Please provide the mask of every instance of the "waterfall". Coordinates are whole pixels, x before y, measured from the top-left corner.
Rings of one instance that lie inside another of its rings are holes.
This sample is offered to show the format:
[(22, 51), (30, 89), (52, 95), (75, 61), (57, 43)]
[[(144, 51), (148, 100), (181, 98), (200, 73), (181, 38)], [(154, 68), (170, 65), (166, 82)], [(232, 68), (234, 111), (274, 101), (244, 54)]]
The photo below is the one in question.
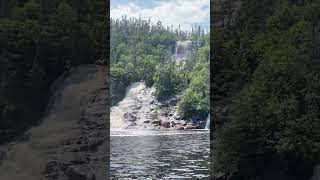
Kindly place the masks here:
[(147, 88), (144, 82), (136, 82), (127, 88), (126, 94), (123, 100), (119, 102), (116, 106), (111, 107), (110, 117), (110, 121), (111, 129), (115, 130), (118, 129), (122, 129), (128, 127), (129, 125), (132, 126), (142, 125), (144, 121), (149, 120), (150, 105), (156, 97), (153, 96), (155, 89), (153, 88)]
[(210, 129), (210, 114), (209, 114), (206, 120), (206, 124), (205, 129)]
[(198, 44), (194, 41), (186, 40), (188, 41), (177, 41), (175, 47), (175, 52), (176, 53), (172, 54), (172, 59), (178, 64), (182, 64), (188, 57), (191, 53), (192, 51), (197, 50), (198, 46)]
[(110, 125), (111, 129), (120, 129), (124, 127), (125, 123), (124, 115), (125, 115), (130, 106), (133, 106), (135, 102), (135, 99), (138, 93), (144, 88), (144, 84), (142, 83), (135, 83), (133, 84), (127, 88), (126, 93), (126, 94), (123, 100), (119, 102), (116, 106), (111, 107), (110, 116)]
[[(90, 65), (84, 65), (78, 67), (72, 71), (63, 75), (57, 79), (52, 87), (53, 94), (46, 112), (40, 124), (27, 131), (24, 140), (15, 141), (9, 144), (0, 146), (0, 156), (4, 153), (0, 160), (0, 179), (20, 180), (23, 179), (52, 179), (51, 175), (57, 177), (53, 179), (63, 179), (67, 175), (59, 168), (71, 166), (77, 169), (81, 169), (81, 175), (90, 172), (90, 174), (96, 173), (96, 177), (102, 172), (94, 172), (93, 166), (104, 167), (105, 162), (100, 164), (93, 158), (100, 159), (95, 157), (95, 153), (90, 154), (90, 150), (80, 150), (85, 140), (91, 139), (96, 140), (100, 138), (104, 138), (103, 132), (106, 129), (86, 129), (84, 134), (82, 130), (83, 123), (93, 122), (100, 127), (105, 124), (105, 117), (103, 113), (106, 103), (104, 99), (107, 93), (103, 90), (106, 76), (107, 78), (107, 71), (105, 67)], [(77, 156), (70, 154), (70, 149), (79, 149)], [(79, 160), (83, 161), (82, 165), (71, 163), (78, 162)], [(48, 174), (44, 174), (51, 168), (55, 169)], [(97, 118), (96, 113), (100, 113), (104, 116)], [(98, 138), (90, 132), (94, 132), (94, 134), (100, 134)], [(77, 171), (72, 172), (77, 176)], [(89, 139), (87, 135), (90, 135)], [(83, 159), (86, 159), (84, 163)]]

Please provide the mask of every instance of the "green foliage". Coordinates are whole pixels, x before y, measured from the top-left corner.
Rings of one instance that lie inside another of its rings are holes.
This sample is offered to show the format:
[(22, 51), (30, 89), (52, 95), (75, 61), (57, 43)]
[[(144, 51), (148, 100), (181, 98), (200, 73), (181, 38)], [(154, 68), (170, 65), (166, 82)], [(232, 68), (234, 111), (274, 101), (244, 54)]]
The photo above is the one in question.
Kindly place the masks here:
[(171, 97), (176, 94), (182, 90), (184, 84), (183, 83), (186, 78), (185, 75), (181, 71), (177, 70), (174, 64), (167, 64), (163, 65), (159, 65), (157, 68), (156, 73), (153, 80), (154, 80), (154, 85), (157, 91), (156, 92), (156, 96), (160, 99), (165, 99)]
[[(177, 40), (183, 40), (189, 38), (194, 38), (200, 41), (204, 41), (204, 35), (194, 33), (189, 35), (187, 32), (183, 32), (177, 29), (175, 30), (169, 27), (165, 28), (160, 21), (154, 26), (149, 19), (149, 21), (139, 19), (123, 17), (121, 20), (117, 19), (111, 19), (111, 37), (110, 42), (111, 81), (111, 93), (112, 105), (113, 105), (123, 98), (126, 89), (131, 83), (143, 80), (149, 87), (153, 85), (157, 88), (157, 97), (160, 99), (174, 95), (182, 91), (187, 85), (187, 76), (184, 71), (187, 69), (182, 69), (173, 64), (171, 57), (172, 49), (174, 47)], [(209, 48), (201, 50), (204, 51), (203, 56), (199, 59), (204, 59), (208, 57)], [(190, 61), (189, 71), (194, 64), (195, 63)]]
[(156, 69), (156, 62), (152, 55), (148, 55), (143, 58), (139, 58), (137, 59), (138, 69), (137, 67), (138, 75), (139, 79), (145, 80), (147, 86), (151, 86), (153, 83), (153, 79), (154, 73)]
[[(225, 122), (224, 126), (217, 130), (214, 156), (215, 170), (224, 172), (233, 179), (268, 179), (272, 178), (287, 179), (307, 179), (311, 176), (313, 167), (319, 162), (320, 146), (319, 100), (320, 96), (319, 65), (314, 59), (314, 52), (320, 33), (313, 30), (315, 26), (319, 26), (319, 22), (315, 23), (313, 15), (318, 15), (309, 12), (310, 8), (319, 5), (319, 1), (300, 3), (284, 1), (266, 18), (264, 28), (252, 34), (248, 41), (250, 45), (236, 49), (237, 45), (232, 40), (244, 38), (245, 31), (238, 34), (228, 34), (233, 31), (229, 29), (219, 30), (215, 36), (214, 49), (217, 53), (215, 65), (222, 69), (217, 70), (214, 81), (218, 94), (216, 99), (224, 103), (223, 98), (232, 99), (232, 102), (228, 102), (232, 108), (229, 121)], [(237, 59), (232, 59), (229, 54), (231, 49), (238, 55), (247, 52), (245, 57), (253, 60), (256, 65), (247, 75), (248, 81), (237, 90), (225, 87), (237, 87), (236, 82), (241, 80), (241, 76), (228, 81), (228, 77), (236, 71), (233, 65), (238, 64)], [(226, 83), (220, 83), (226, 79)], [(223, 90), (228, 90), (223, 94)]]
[(53, 1), (25, 0), (27, 1), (10, 1), (7, 7), (0, 8), (6, 12), (4, 17), (0, 18), (0, 44), (1, 48), (0, 55), (0, 142), (2, 142), (16, 136), (34, 124), (40, 117), (47, 102), (48, 90), (51, 83), (60, 75), (67, 70), (82, 63), (92, 63), (99, 59), (106, 59), (107, 56), (103, 53), (105, 48), (105, 44), (106, 21), (99, 17), (89, 20), (82, 17), (96, 17), (96, 10), (104, 8), (92, 5), (99, 2), (103, 4), (106, 2), (100, 0), (88, 1), (82, 1), (77, 3), (63, 0)]
[(70, 5), (65, 2), (61, 2), (58, 6), (55, 13), (54, 13), (52, 17), (52, 21), (55, 26), (57, 26), (57, 30), (58, 30), (67, 34), (71, 33), (76, 29), (72, 28), (75, 26), (77, 20), (77, 16), (78, 16), (75, 10)]
[(209, 92), (209, 74), (210, 76), (209, 67), (209, 63), (210, 47), (211, 46), (207, 45), (199, 49), (196, 60), (197, 63), (189, 75), (190, 82), (187, 88), (183, 94), (181, 99), (178, 103), (178, 112), (181, 116), (188, 117), (198, 117), (201, 119), (205, 119), (208, 114), (210, 105)]

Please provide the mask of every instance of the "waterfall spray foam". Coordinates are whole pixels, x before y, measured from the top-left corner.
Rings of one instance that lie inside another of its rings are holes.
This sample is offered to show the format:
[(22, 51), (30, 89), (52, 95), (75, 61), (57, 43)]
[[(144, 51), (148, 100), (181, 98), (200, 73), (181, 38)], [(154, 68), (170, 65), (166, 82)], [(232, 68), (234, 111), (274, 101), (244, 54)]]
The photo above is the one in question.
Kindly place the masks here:
[(135, 105), (136, 101), (136, 98), (140, 92), (146, 88), (146, 87), (145, 83), (141, 82), (133, 83), (133, 84), (127, 88), (125, 96), (123, 100), (121, 101), (116, 105), (111, 108), (110, 117), (110, 126), (112, 130), (119, 129), (121, 129), (125, 127), (125, 121), (124, 117), (126, 112), (130, 109), (130, 107)]
[(206, 120), (206, 124), (205, 129), (210, 129), (210, 114), (209, 114)]

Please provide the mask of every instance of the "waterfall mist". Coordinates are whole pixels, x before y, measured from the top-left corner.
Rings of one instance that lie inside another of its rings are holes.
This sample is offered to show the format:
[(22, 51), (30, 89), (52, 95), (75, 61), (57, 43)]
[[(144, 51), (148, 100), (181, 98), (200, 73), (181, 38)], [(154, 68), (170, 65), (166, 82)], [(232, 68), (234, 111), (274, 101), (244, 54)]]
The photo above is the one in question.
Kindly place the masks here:
[(183, 63), (192, 53), (192, 51), (194, 51), (198, 50), (198, 42), (194, 41), (186, 40), (188, 41), (178, 41), (176, 42), (172, 56), (173, 60), (177, 61), (176, 62), (176, 64), (183, 65)]

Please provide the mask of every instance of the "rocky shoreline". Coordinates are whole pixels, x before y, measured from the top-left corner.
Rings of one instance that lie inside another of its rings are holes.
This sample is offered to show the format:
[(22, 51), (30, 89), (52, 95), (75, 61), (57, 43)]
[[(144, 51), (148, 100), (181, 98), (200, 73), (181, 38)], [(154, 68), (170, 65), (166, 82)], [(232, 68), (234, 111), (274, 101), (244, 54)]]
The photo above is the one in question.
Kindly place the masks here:
[(199, 129), (204, 129), (206, 124), (206, 120), (192, 119), (187, 119), (178, 115), (177, 110), (177, 103), (180, 97), (179, 96), (173, 97), (165, 101), (159, 102), (155, 97), (155, 88), (149, 88), (145, 86), (139, 89), (138, 93), (134, 99), (134, 103), (131, 105), (129, 107), (124, 115), (125, 128), (128, 129), (142, 128), (156, 130), (176, 130)]

